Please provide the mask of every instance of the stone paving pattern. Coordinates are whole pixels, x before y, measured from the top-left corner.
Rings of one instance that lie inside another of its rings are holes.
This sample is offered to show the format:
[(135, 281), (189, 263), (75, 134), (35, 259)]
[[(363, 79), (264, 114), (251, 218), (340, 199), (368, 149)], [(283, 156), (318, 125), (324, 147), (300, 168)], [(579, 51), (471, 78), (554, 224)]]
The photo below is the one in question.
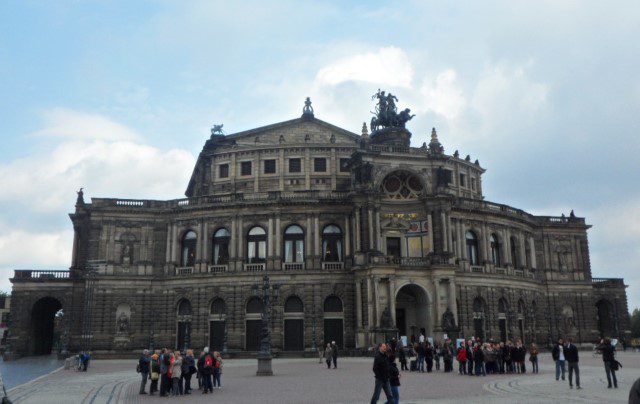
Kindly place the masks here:
[[(222, 378), (223, 388), (209, 395), (201, 395), (199, 391), (192, 395), (171, 399), (138, 395), (139, 377), (135, 372), (135, 360), (95, 360), (88, 372), (58, 371), (36, 381), (11, 390), (8, 395), (16, 403), (149, 403), (176, 400), (193, 403), (217, 402), (232, 403), (367, 403), (373, 390), (372, 358), (346, 358), (339, 361), (337, 370), (331, 370), (311, 359), (276, 359), (273, 364), (275, 377), (255, 377), (256, 361), (247, 359), (226, 361)], [(581, 352), (581, 370), (582, 390), (570, 390), (567, 382), (555, 381), (553, 362), (548, 354), (542, 355), (539, 375), (501, 375), (482, 377), (460, 376), (456, 373), (446, 374), (440, 371), (429, 374), (402, 372), (401, 403), (565, 403), (569, 402), (598, 403), (622, 403), (627, 401), (628, 392), (633, 382), (640, 377), (640, 354), (631, 352), (621, 353), (618, 358), (624, 367), (618, 375), (619, 389), (607, 389), (605, 375), (601, 359), (587, 352)]]

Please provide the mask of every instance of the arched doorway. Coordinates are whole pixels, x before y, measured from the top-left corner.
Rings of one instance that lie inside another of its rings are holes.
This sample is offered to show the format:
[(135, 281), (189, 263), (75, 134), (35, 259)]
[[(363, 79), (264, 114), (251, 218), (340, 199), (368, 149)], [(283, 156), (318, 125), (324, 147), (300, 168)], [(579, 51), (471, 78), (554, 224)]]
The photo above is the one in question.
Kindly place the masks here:
[(610, 301), (603, 299), (596, 302), (597, 313), (597, 317), (598, 329), (602, 337), (610, 337), (614, 336), (614, 313), (613, 306)]
[(260, 346), (260, 341), (262, 325), (261, 317), (263, 310), (263, 304), (261, 299), (257, 297), (253, 297), (247, 302), (246, 309), (246, 323), (245, 346), (246, 351), (258, 351)]
[(284, 350), (289, 351), (304, 351), (304, 308), (302, 300), (296, 296), (291, 296), (285, 301), (284, 312)]
[(343, 348), (344, 318), (343, 305), (341, 299), (335, 295), (331, 295), (326, 298), (323, 305), (324, 313), (324, 338), (325, 344), (335, 341), (336, 345), (340, 348)]
[(396, 295), (396, 325), (401, 336), (406, 334), (411, 342), (418, 339), (421, 332), (426, 336), (430, 335), (428, 324), (429, 317), (428, 312), (428, 296), (425, 290), (420, 286), (413, 284), (409, 284), (400, 288)]
[(474, 335), (476, 338), (480, 338), (483, 342), (485, 339), (485, 319), (486, 315), (485, 311), (486, 309), (486, 305), (484, 299), (480, 297), (476, 297), (473, 302), (473, 315)]
[(62, 307), (61, 303), (56, 299), (51, 297), (45, 297), (38, 300), (33, 306), (31, 316), (31, 345), (32, 347), (31, 352), (35, 355), (46, 355), (51, 354), (54, 345), (55, 339), (56, 333), (59, 339), (60, 330), (55, 330), (55, 315)]
[(191, 341), (190, 342), (191, 332), (191, 325), (192, 307), (190, 301), (187, 299), (181, 299), (178, 304), (177, 309), (177, 330), (176, 349), (180, 349), (180, 350), (189, 348)]
[(226, 322), (226, 308), (224, 300), (220, 298), (216, 298), (211, 302), (209, 321), (209, 346), (212, 351), (219, 351), (223, 350), (225, 336)]

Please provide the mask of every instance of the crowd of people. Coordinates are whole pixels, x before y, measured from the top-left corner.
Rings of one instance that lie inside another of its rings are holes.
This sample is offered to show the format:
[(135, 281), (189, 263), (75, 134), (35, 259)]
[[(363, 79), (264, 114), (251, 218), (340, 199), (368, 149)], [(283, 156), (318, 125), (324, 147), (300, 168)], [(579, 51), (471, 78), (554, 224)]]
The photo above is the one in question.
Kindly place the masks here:
[(210, 352), (207, 346), (196, 360), (193, 350), (189, 349), (182, 352), (178, 350), (173, 351), (168, 349), (156, 350), (152, 355), (148, 350), (144, 350), (138, 362), (137, 370), (141, 375), (141, 381), (139, 394), (146, 394), (146, 382), (150, 380), (149, 394), (153, 395), (158, 392), (160, 396), (169, 396), (187, 395), (192, 393), (192, 376), (196, 376), (199, 390), (204, 394), (212, 393), (214, 389), (221, 389), (221, 377), (223, 366), (223, 360), (221, 355), (218, 351)]
[[(527, 353), (531, 371), (534, 375), (539, 372), (538, 363), (539, 350), (535, 343), (531, 343), (529, 347), (525, 347), (521, 340), (501, 342), (483, 342), (479, 339), (470, 339), (459, 343), (456, 349), (452, 340), (448, 339), (441, 344), (431, 344), (422, 334), (417, 342), (404, 346), (395, 339), (378, 345), (373, 367), (375, 382), (374, 394), (371, 399), (372, 404), (377, 403), (383, 390), (389, 403), (399, 403), (400, 372), (396, 364), (397, 356), (402, 371), (432, 372), (435, 364), (435, 370), (440, 370), (441, 359), (444, 372), (453, 372), (454, 359), (458, 361), (458, 371), (459, 375), (482, 376), (494, 374), (523, 374), (527, 372)], [(559, 339), (552, 349), (552, 357), (555, 363), (556, 370), (555, 374), (556, 380), (565, 380), (565, 374), (568, 364), (568, 378), (570, 390), (574, 385), (574, 376), (576, 388), (581, 389), (580, 382), (579, 359), (578, 347), (573, 344), (572, 337), (565, 340)], [(622, 365), (615, 359), (615, 347), (609, 338), (604, 338), (595, 346), (596, 352), (601, 353), (609, 388), (617, 388), (616, 372)]]

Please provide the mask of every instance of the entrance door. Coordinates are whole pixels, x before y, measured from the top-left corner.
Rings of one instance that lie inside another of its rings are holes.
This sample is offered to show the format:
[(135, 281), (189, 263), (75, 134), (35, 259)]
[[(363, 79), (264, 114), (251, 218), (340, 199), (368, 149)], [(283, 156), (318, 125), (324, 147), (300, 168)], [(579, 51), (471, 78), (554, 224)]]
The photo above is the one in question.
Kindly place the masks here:
[(482, 318), (475, 318), (474, 321), (474, 327), (475, 337), (479, 338), (483, 341), (485, 340), (484, 325), (484, 319)]
[(406, 314), (405, 309), (401, 308), (398, 309), (396, 309), (396, 327), (399, 331), (401, 336), (402, 335), (409, 335), (407, 334), (406, 323)]
[(188, 348), (190, 341), (189, 342), (190, 336), (190, 322), (178, 322), (178, 333), (176, 349), (182, 350), (184, 347)]
[(56, 334), (55, 319), (56, 314), (61, 308), (60, 302), (56, 299), (50, 297), (46, 297), (37, 301), (32, 308), (31, 319), (31, 328), (32, 330), (30, 342), (32, 348), (31, 352), (35, 355), (47, 355), (53, 352), (54, 342), (57, 342)]
[(343, 319), (324, 319), (324, 339), (327, 344), (334, 341), (339, 348), (343, 348)]
[(507, 340), (507, 334), (506, 323), (506, 319), (499, 319), (499, 327), (501, 339), (502, 342), (506, 342)]
[(304, 340), (303, 319), (284, 319), (284, 350), (289, 351), (304, 351)]
[(220, 351), (223, 349), (224, 339), (225, 325), (225, 321), (210, 321), (210, 340), (209, 344), (211, 351)]
[(246, 320), (246, 351), (258, 351), (260, 346), (260, 339), (262, 324), (262, 320)]
[(392, 256), (395, 258), (400, 258), (401, 256), (400, 238), (398, 237), (388, 237), (386, 238), (387, 246), (387, 255)]

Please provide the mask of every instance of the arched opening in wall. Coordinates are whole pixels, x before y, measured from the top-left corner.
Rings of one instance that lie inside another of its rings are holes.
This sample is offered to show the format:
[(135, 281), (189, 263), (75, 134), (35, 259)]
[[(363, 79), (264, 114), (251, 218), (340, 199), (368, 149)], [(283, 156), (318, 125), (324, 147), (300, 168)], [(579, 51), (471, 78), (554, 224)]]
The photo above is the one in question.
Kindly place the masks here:
[(245, 347), (246, 351), (258, 351), (260, 346), (262, 323), (263, 301), (258, 297), (253, 297), (247, 302), (246, 309), (246, 318)]
[(476, 297), (473, 302), (473, 308), (474, 336), (484, 341), (486, 333), (485, 330), (485, 311), (486, 305), (484, 301), (481, 297)]
[(413, 284), (409, 284), (400, 288), (395, 296), (396, 302), (396, 328), (398, 328), (400, 334), (408, 337), (409, 341), (418, 341), (420, 334), (429, 335), (428, 324), (429, 317), (428, 312), (428, 296), (425, 290), (420, 286)]
[(408, 171), (398, 170), (387, 175), (380, 186), (380, 191), (389, 199), (401, 200), (418, 198), (424, 193), (424, 187), (422, 182), (418, 176)]
[(324, 317), (324, 339), (325, 345), (334, 341), (339, 348), (343, 348), (344, 332), (344, 314), (342, 301), (339, 297), (332, 295), (326, 298), (323, 305)]
[(525, 340), (525, 304), (523, 300), (519, 299), (518, 303), (517, 322), (520, 341), (521, 340), (524, 344)]
[(220, 298), (216, 298), (211, 302), (209, 321), (209, 346), (212, 351), (219, 351), (223, 350), (226, 330), (226, 306), (224, 300)]
[(502, 267), (501, 246), (499, 240), (496, 234), (491, 234), (490, 237), (490, 242), (491, 256), (493, 264), (497, 267)]
[(601, 337), (614, 337), (615, 330), (614, 319), (614, 311), (612, 303), (606, 299), (601, 299), (596, 303), (597, 313), (597, 318), (598, 330)]
[(196, 233), (191, 230), (185, 233), (182, 239), (181, 246), (181, 267), (193, 267), (195, 264), (197, 237)]
[(62, 320), (57, 328), (56, 325), (56, 314), (61, 310), (62, 306), (60, 302), (56, 299), (51, 297), (45, 297), (40, 299), (34, 304), (31, 314), (31, 353), (35, 355), (46, 355), (51, 354), (55, 344), (57, 344), (63, 329)]
[(225, 228), (219, 228), (214, 234), (212, 241), (212, 259), (211, 261), (213, 265), (227, 265), (229, 260), (229, 254), (230, 232)]
[(467, 256), (469, 260), (469, 264), (473, 266), (479, 265), (478, 246), (478, 239), (476, 234), (472, 231), (467, 231), (465, 235), (467, 252)]
[(178, 302), (177, 309), (177, 336), (175, 349), (186, 349), (190, 347), (191, 339), (191, 327), (192, 307), (190, 301), (187, 299), (182, 299)]
[(266, 258), (267, 241), (267, 237), (266, 232), (263, 228), (256, 226), (249, 230), (246, 241), (247, 256), (246, 257), (248, 263), (260, 263), (265, 262)]
[(289, 351), (304, 351), (304, 308), (302, 300), (296, 296), (291, 296), (285, 301), (284, 312), (284, 350)]
[(341, 228), (333, 224), (332, 225), (328, 225), (323, 229), (322, 236), (322, 260), (326, 262), (342, 262), (343, 256), (343, 238)]
[(304, 262), (304, 231), (299, 225), (290, 225), (285, 229), (284, 236), (284, 254), (285, 262), (290, 263), (297, 262), (295, 263), (300, 263)]
[(508, 323), (507, 319), (508, 311), (508, 304), (505, 298), (500, 298), (498, 302), (498, 323), (500, 335), (500, 339), (502, 342), (506, 342), (508, 338)]

